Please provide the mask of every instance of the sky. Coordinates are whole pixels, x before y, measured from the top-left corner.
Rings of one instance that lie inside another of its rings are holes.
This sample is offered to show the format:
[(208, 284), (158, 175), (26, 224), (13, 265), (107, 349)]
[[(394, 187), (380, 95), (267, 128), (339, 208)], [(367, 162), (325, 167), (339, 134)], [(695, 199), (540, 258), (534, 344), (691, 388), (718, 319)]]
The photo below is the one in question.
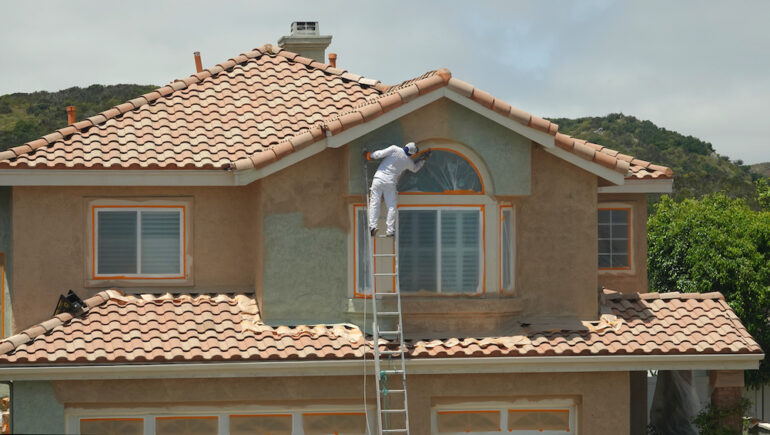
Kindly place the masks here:
[(712, 143), (718, 153), (749, 163), (770, 161), (770, 135), (765, 133), (770, 115), (770, 1), (648, 0), (515, 1), (339, 1), (335, 0), (233, 1), (223, 0), (151, 1), (26, 1), (0, 2), (0, 94), (43, 90), (54, 91), (74, 86), (127, 83), (163, 85), (194, 73), (193, 51), (200, 51), (205, 68), (289, 34), (291, 21), (319, 21), (321, 33), (334, 36), (327, 52), (338, 53), (338, 67), (392, 84), (444, 66), (455, 76), (520, 108), (543, 117), (601, 116), (618, 111)]

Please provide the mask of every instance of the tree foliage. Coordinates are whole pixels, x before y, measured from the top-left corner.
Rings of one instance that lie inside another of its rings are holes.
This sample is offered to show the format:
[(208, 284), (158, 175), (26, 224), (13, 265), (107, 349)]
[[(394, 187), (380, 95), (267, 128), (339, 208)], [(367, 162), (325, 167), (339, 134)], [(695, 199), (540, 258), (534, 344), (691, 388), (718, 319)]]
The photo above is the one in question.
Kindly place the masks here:
[[(767, 323), (770, 312), (770, 211), (756, 211), (751, 209), (743, 199), (734, 199), (720, 193), (706, 196), (700, 200), (688, 199), (678, 202), (665, 195), (657, 205), (655, 213), (650, 216), (648, 223), (648, 272), (651, 291), (708, 292), (719, 291), (763, 349), (770, 349), (770, 328)], [(755, 386), (770, 380), (770, 364), (767, 359), (761, 362), (760, 371), (747, 371), (747, 384)]]

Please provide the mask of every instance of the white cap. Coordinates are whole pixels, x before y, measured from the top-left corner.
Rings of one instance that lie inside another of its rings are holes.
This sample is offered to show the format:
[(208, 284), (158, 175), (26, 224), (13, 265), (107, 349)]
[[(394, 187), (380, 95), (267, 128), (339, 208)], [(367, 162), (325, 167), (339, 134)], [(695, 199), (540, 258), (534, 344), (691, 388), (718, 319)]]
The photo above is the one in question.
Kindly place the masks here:
[(418, 151), (418, 149), (414, 142), (410, 142), (406, 144), (405, 147), (408, 151), (409, 156), (410, 155), (413, 155), (417, 153)]

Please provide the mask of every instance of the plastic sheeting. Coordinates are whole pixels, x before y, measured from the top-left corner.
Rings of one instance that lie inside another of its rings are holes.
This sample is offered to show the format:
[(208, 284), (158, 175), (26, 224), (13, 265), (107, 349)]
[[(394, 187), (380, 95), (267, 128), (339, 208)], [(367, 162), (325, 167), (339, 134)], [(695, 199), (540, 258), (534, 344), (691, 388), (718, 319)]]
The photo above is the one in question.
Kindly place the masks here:
[(446, 433), (469, 432), (473, 433), (480, 432), (500, 431), (501, 419), (500, 411), (494, 410), (481, 410), (479, 411), (439, 411), (437, 414), (437, 427), (439, 433)]
[(80, 419), (80, 433), (86, 435), (142, 435), (144, 430), (143, 425), (143, 419), (139, 418), (121, 418), (107, 419), (96, 418), (92, 419)]
[(421, 170), (415, 173), (405, 172), (398, 183), (398, 192), (451, 193), (481, 193), (483, 189), (481, 180), (475, 168), (462, 156), (450, 151), (432, 150), (429, 161)]
[(218, 433), (218, 417), (195, 417), (160, 417), (156, 418), (156, 424), (155, 431), (156, 435), (208, 435)]
[(568, 409), (554, 410), (546, 410), (518, 409), (508, 411), (508, 430), (511, 431), (517, 430), (560, 431), (570, 432), (570, 412)]
[(699, 399), (692, 381), (692, 371), (658, 371), (657, 381), (650, 412), (650, 423), (656, 430), (658, 435), (698, 435), (698, 431), (692, 422), (699, 411)]
[(302, 418), (303, 428), (305, 435), (327, 435), (332, 433), (342, 435), (363, 435), (367, 432), (366, 421), (366, 415), (363, 413), (309, 413), (303, 414)]
[(230, 416), (230, 435), (292, 435), (292, 415), (286, 415), (234, 415)]

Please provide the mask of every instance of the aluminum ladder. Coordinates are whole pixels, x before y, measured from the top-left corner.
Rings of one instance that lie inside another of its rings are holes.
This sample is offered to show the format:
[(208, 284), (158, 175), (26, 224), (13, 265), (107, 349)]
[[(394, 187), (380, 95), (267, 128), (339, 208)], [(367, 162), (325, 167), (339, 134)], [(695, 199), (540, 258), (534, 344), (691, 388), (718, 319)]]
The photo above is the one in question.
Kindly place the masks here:
[[(392, 238), (382, 235), (369, 236), (369, 269), (372, 273), (371, 290), (370, 296), (373, 317), (372, 330), (374, 345), (374, 356), (377, 396), (378, 434), (410, 434), (409, 427), (405, 356), (406, 348), (403, 334), (401, 297), (398, 273), (399, 268), (398, 249), (398, 221), (395, 234)], [(378, 279), (392, 277), (392, 291), (377, 291)], [(392, 259), (392, 271), (377, 272), (377, 259)], [(369, 185), (367, 163), (363, 160), (367, 207), (367, 218), (370, 205)], [(381, 337), (390, 343), (380, 350), (379, 341)]]

